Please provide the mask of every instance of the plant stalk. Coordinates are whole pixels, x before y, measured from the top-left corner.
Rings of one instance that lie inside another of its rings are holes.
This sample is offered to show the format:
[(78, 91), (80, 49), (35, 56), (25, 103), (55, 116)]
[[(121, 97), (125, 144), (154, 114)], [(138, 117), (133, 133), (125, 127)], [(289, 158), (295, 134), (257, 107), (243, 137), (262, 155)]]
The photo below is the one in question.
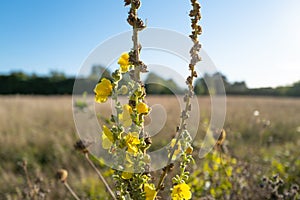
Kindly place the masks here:
[(85, 153), (85, 157), (91, 167), (94, 169), (97, 174), (99, 178), (103, 183), (108, 191), (113, 200), (117, 200), (117, 199), (114, 194), (112, 190), (104, 178), (101, 173), (96, 167), (92, 161), (90, 159), (88, 153)]
[[(192, 15), (190, 14), (191, 18), (194, 17), (192, 21), (192, 35), (190, 36), (194, 44), (190, 52), (191, 58), (189, 66), (189, 69), (191, 72), (186, 81), (188, 88), (188, 90), (185, 96), (185, 102), (186, 102), (184, 110), (182, 112), (181, 120), (179, 128), (177, 132), (175, 144), (174, 145), (169, 156), (167, 164), (162, 174), (161, 175), (157, 185), (156, 188), (157, 194), (161, 189), (164, 181), (168, 174), (171, 169), (170, 164), (171, 164), (173, 155), (174, 155), (176, 146), (178, 143), (182, 134), (186, 128), (185, 129), (186, 120), (188, 117), (188, 113), (190, 109), (190, 105), (191, 99), (193, 95), (193, 83), (194, 77), (198, 76), (197, 75), (194, 69), (196, 64), (196, 63), (200, 61), (198, 54), (200, 50), (198, 40), (198, 35), (202, 34), (200, 29), (196, 26), (201, 17), (200, 12), (200, 6), (197, 0), (191, 0), (191, 2), (193, 6), (193, 13), (197, 13)], [(199, 7), (195, 6), (197, 3)]]
[(74, 199), (79, 200), (80, 200), (80, 199), (72, 189), (67, 182), (68, 181), (65, 181), (63, 182), (65, 186), (74, 198)]

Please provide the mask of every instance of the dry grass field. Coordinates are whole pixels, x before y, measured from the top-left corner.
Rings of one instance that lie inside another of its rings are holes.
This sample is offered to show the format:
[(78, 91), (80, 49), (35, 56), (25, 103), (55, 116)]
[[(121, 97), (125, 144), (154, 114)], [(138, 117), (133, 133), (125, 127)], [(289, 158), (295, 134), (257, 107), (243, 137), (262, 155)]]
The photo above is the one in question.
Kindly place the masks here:
[[(82, 156), (73, 149), (73, 144), (78, 138), (75, 128), (72, 112), (72, 100), (70, 96), (0, 96), (0, 103), (0, 199), (20, 199), (26, 187), (26, 183), (20, 163), (23, 159), (27, 160), (29, 175), (33, 182), (38, 179), (40, 185), (48, 192), (48, 199), (72, 199), (63, 186), (55, 180), (54, 176), (58, 168), (68, 168), (70, 182), (83, 199), (93, 199), (97, 195), (104, 199), (102, 195), (104, 190), (101, 183), (99, 183)], [(224, 127), (228, 135), (226, 143), (228, 154), (241, 162), (247, 163), (251, 166), (256, 165), (255, 170), (261, 173), (253, 177), (253, 184), (257, 183), (260, 176), (279, 173), (286, 182), (300, 184), (300, 164), (298, 160), (300, 153), (295, 149), (299, 149), (300, 141), (300, 99), (286, 98), (256, 97), (227, 97), (227, 113)], [(165, 126), (153, 138), (153, 149), (158, 147), (168, 142), (174, 133), (178, 121), (179, 111), (176, 98), (167, 96), (148, 96), (149, 105), (160, 104), (164, 107), (167, 118)], [(200, 128), (193, 127), (198, 133), (194, 143), (196, 150), (204, 136), (210, 116), (210, 98), (200, 96), (199, 101), (201, 113)], [(108, 106), (104, 104), (97, 108), (109, 114)], [(102, 167), (103, 172), (109, 177), (109, 169)], [(100, 117), (100, 121), (109, 115)], [(154, 119), (147, 119), (148, 124)], [(196, 160), (197, 165), (201, 160)], [(288, 167), (293, 165), (298, 167)]]

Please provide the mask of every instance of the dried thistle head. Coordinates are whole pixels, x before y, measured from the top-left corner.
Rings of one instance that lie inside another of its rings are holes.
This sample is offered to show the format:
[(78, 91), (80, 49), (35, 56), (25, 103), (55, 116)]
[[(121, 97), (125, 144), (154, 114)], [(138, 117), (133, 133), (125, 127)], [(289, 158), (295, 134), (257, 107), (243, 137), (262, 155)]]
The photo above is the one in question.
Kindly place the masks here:
[(56, 178), (60, 181), (64, 183), (65, 182), (66, 182), (68, 175), (68, 174), (67, 170), (63, 169), (59, 169), (56, 174)]
[(86, 140), (79, 140), (74, 144), (74, 148), (79, 151), (80, 151), (85, 154), (86, 153), (88, 153), (89, 152), (87, 148), (93, 143), (93, 142)]

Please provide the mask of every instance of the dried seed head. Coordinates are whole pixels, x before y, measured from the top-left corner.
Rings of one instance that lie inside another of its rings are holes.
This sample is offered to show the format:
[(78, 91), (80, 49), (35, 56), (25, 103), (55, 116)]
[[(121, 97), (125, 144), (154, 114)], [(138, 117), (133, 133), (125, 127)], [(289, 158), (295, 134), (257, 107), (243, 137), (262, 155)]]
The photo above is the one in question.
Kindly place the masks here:
[(160, 187), (161, 190), (163, 191), (165, 188), (165, 184), (162, 184)]
[(139, 9), (139, 8), (141, 4), (140, 0), (131, 0), (132, 3), (135, 9)]
[(152, 141), (150, 137), (146, 137), (148, 138), (145, 138), (145, 143), (148, 145), (152, 144)]
[(187, 148), (185, 151), (186, 154), (192, 154), (193, 150), (193, 147), (190, 146), (188, 147)]
[(272, 179), (276, 181), (278, 178), (278, 174), (274, 175), (273, 176), (272, 178), (274, 178)]
[(224, 129), (222, 129), (220, 134), (217, 140), (217, 145), (222, 145), (226, 137), (226, 133)]
[(196, 71), (193, 71), (193, 75), (196, 79), (198, 76)]
[(268, 179), (265, 177), (263, 177), (262, 180), (263, 182), (267, 182)]
[(298, 191), (299, 190), (299, 186), (297, 184), (293, 184), (295, 185), (292, 185), (292, 189)]
[(174, 163), (170, 163), (168, 167), (170, 171), (174, 169)]
[(129, 13), (127, 20), (127, 23), (128, 21), (129, 25), (134, 26), (135, 18), (134, 14), (130, 12)]
[(75, 149), (84, 153), (88, 153), (88, 149), (87, 149), (93, 142), (85, 140), (81, 140), (77, 141), (74, 145), (74, 147)]
[(129, 100), (129, 105), (133, 108), (137, 107), (136, 106), (136, 101), (134, 100)]
[(23, 159), (21, 164), (23, 168), (25, 167), (26, 169), (28, 162), (27, 164), (27, 160), (25, 159)]
[(192, 85), (193, 78), (191, 76), (187, 76), (189, 77), (186, 79), (186, 84), (191, 85)]
[(148, 72), (147, 67), (147, 65), (142, 62), (140, 64), (140, 72), (143, 73), (147, 73)]
[(68, 174), (67, 170), (63, 169), (59, 169), (56, 174), (56, 178), (60, 181), (64, 183), (65, 182), (66, 182)]
[(127, 6), (131, 4), (131, 0), (124, 0), (125, 5), (123, 6)]

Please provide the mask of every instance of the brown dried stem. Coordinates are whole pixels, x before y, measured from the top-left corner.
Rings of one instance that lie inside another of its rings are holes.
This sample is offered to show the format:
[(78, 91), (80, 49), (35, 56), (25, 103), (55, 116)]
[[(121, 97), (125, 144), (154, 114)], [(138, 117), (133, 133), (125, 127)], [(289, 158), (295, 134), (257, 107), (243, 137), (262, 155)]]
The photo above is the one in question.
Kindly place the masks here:
[(114, 193), (108, 184), (105, 179), (102, 175), (100, 171), (98, 170), (94, 164), (90, 159), (89, 157), (89, 153), (85, 153), (85, 157), (91, 167), (94, 169), (97, 174), (99, 178), (103, 183), (108, 191), (113, 200), (117, 200), (117, 199), (114, 194)]
[(85, 140), (80, 140), (76, 142), (74, 146), (75, 149), (83, 153), (90, 166), (94, 169), (98, 176), (101, 181), (102, 181), (106, 188), (113, 200), (117, 200), (115, 196), (113, 191), (112, 190), (109, 185), (104, 178), (101, 173), (96, 167), (92, 161), (91, 161), (89, 157), (90, 153), (88, 149), (87, 149), (92, 143), (92, 142)]
[(27, 168), (27, 162), (28, 161), (24, 160), (22, 162), (22, 167), (25, 174), (26, 181), (29, 188), (32, 189), (33, 187), (30, 179), (29, 176)]
[(67, 182), (68, 181), (64, 181), (63, 183), (64, 185), (74, 198), (74, 199), (79, 200), (80, 200), (80, 199), (69, 185)]

